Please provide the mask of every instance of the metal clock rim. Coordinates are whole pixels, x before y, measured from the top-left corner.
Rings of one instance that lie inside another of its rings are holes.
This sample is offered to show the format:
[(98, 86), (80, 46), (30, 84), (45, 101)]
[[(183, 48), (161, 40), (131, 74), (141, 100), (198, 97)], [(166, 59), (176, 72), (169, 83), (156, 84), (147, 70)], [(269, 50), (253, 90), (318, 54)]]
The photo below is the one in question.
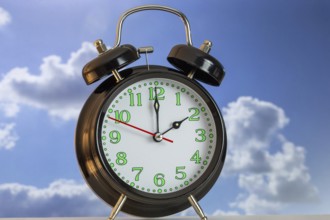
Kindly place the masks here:
[[(183, 75), (180, 74), (167, 76), (162, 73), (150, 73), (153, 71), (149, 71), (147, 72), (143, 72), (133, 78), (134, 77), (130, 77), (130, 80), (125, 81), (125, 84), (131, 84), (135, 82), (136, 82), (136, 78), (140, 78), (137, 80), (141, 80), (145, 78), (149, 78), (151, 74), (152, 75), (160, 75), (162, 76), (158, 78), (162, 78), (173, 79), (183, 83), (184, 80), (180, 81), (179, 78), (186, 79), (185, 84), (190, 87), (193, 85), (198, 89), (203, 92), (203, 96), (205, 95), (204, 100), (206, 96), (208, 98), (214, 103), (211, 104), (207, 103), (208, 106), (212, 105), (216, 108), (217, 108), (216, 104), (209, 98), (211, 97), (208, 93), (206, 94), (201, 88), (199, 84), (193, 81), (189, 80)], [(193, 190), (188, 190), (191, 188), (199, 188), (196, 186), (199, 186), (202, 182), (206, 181), (207, 177), (206, 173), (212, 173), (209, 168), (207, 168), (203, 175), (199, 177), (198, 181), (197, 181), (188, 187), (185, 188), (176, 192), (171, 193), (163, 194), (158, 194), (154, 195), (150, 193), (144, 193), (130, 187), (129, 186), (130, 192), (134, 192), (134, 194), (147, 195), (144, 197), (152, 199), (155, 198), (157, 199), (162, 198), (164, 199), (173, 198), (173, 195), (179, 194), (177, 192), (180, 192), (180, 194), (184, 195), (188, 193)], [(218, 119), (221, 123), (221, 125), (225, 125), (221, 117), (221, 115), (218, 109), (213, 109), (217, 111), (216, 120)], [(114, 178), (119, 182), (124, 184), (120, 184), (122, 185), (126, 185), (126, 183), (125, 183), (113, 173)], [(209, 167), (211, 168), (215, 166), (215, 160), (211, 160)], [(115, 96), (116, 94), (120, 92), (117, 88), (116, 91), (110, 96)], [(113, 172), (111, 168), (106, 164), (108, 172)], [(223, 136), (224, 134), (224, 127), (225, 126), (221, 127), (222, 133)], [(224, 137), (219, 134), (218, 139), (224, 139)], [(109, 96), (106, 102), (110, 102)], [(191, 83), (191, 84), (192, 85), (188, 85), (186, 83)], [(98, 142), (102, 141), (98, 139), (97, 142)], [(102, 105), (106, 107), (106, 104)], [(221, 156), (221, 152), (217, 152), (220, 154)], [(124, 86), (125, 87), (126, 86), (122, 85), (120, 87)], [(218, 118), (217, 117), (218, 115), (220, 117)], [(101, 159), (105, 160), (105, 158)]]
[[(106, 190), (108, 194), (110, 190), (113, 198), (108, 198), (107, 203), (111, 200), (111, 205), (114, 205), (117, 198), (122, 191), (118, 187), (115, 179), (108, 177), (105, 170), (95, 170), (97, 171), (89, 170), (91, 171), (86, 170), (87, 162), (81, 159), (82, 153), (77, 152), (78, 160), (84, 177), (92, 189), (102, 200), (106, 201), (100, 194)], [(137, 210), (133, 211), (127, 210), (124, 205), (123, 211), (132, 214), (148, 217), (158, 217), (172, 214), (183, 210), (184, 209), (189, 207), (191, 205), (188, 203), (182, 203), (183, 199), (183, 195), (181, 195), (182, 199), (178, 202), (172, 202), (168, 204), (170, 206), (164, 206), (164, 204), (153, 205), (150, 207), (144, 207), (148, 203), (130, 203), (130, 201), (126, 202), (129, 209), (135, 206), (144, 209), (141, 211)], [(221, 170), (223, 166), (226, 148), (226, 139), (224, 139), (224, 147), (223, 152), (221, 152), (222, 158), (219, 158), (218, 163), (214, 166), (214, 170), (211, 171), (212, 175), (206, 179), (202, 181), (202, 185), (190, 191), (195, 191), (198, 200), (204, 196), (214, 184), (219, 175)], [(109, 180), (115, 185), (107, 189), (102, 188), (103, 186), (99, 186), (97, 181), (109, 182)], [(103, 161), (98, 161), (92, 160), (93, 166), (95, 168), (103, 167), (102, 162)], [(91, 149), (84, 149), (89, 151), (89, 155), (87, 159), (91, 160), (95, 155), (96, 152), (91, 152)], [(104, 97), (95, 97), (98, 99), (97, 103), (100, 103), (100, 99), (104, 99)], [(92, 124), (98, 118), (88, 120)], [(178, 72), (179, 77), (183, 77), (178, 71), (171, 69), (174, 72)], [(225, 129), (222, 117), (222, 124), (225, 134)], [(95, 189), (95, 185), (97, 187), (101, 187), (101, 189)], [(114, 91), (114, 89), (104, 88), (106, 89)], [(168, 68), (162, 66), (163, 70)], [(96, 91), (96, 93), (100, 93), (103, 91)], [(96, 132), (93, 128), (91, 132)], [(107, 80), (108, 81), (112, 79), (112, 77)], [(221, 118), (221, 114), (219, 110), (219, 114)], [(147, 211), (151, 213), (143, 213)], [(204, 89), (207, 94), (209, 93)], [(210, 97), (213, 102), (215, 101)], [(127, 71), (131, 71), (129, 68)], [(101, 110), (101, 107), (97, 108)], [(90, 125), (90, 128), (94, 127)], [(208, 183), (211, 181), (211, 184)], [(138, 68), (134, 68), (135, 70)], [(107, 84), (105, 81), (105, 85)], [(85, 137), (81, 137), (82, 139)]]

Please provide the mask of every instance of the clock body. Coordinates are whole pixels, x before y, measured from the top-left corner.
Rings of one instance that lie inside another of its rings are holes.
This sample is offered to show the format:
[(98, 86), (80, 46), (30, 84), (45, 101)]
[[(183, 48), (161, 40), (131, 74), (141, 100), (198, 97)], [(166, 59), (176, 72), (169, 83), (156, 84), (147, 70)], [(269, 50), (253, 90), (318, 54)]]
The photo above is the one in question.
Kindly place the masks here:
[[(80, 114), (76, 131), (76, 151), (79, 164), (86, 181), (93, 191), (109, 205), (114, 206), (121, 194), (125, 194), (128, 198), (121, 210), (130, 214), (147, 217), (160, 217), (176, 213), (191, 206), (187, 199), (192, 194), (198, 201), (209, 191), (216, 181), (220, 173), (224, 163), (226, 152), (226, 134), (224, 122), (218, 107), (213, 99), (202, 86), (179, 71), (160, 66), (141, 66), (120, 71), (124, 79), (117, 84), (114, 78), (110, 77), (98, 86), (86, 102)], [(161, 135), (156, 137), (156, 133)]]

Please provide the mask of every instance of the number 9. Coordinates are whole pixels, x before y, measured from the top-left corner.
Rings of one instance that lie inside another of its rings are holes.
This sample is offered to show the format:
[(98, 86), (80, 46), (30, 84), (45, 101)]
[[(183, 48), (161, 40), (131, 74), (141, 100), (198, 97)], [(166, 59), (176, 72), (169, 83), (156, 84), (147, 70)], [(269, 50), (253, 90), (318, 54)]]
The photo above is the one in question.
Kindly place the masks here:
[(115, 130), (111, 131), (110, 131), (109, 135), (110, 141), (112, 144), (116, 144), (120, 142), (121, 138), (121, 135), (119, 131)]

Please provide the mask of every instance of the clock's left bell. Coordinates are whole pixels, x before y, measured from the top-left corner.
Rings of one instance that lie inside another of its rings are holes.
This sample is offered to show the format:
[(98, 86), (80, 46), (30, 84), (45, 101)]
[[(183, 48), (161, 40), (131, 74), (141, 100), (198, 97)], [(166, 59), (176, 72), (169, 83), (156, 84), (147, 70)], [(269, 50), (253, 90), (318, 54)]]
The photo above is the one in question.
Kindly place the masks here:
[(131, 45), (127, 44), (116, 47), (112, 49), (107, 50), (106, 46), (103, 44), (102, 40), (96, 40), (94, 43), (99, 53), (99, 56), (87, 63), (82, 70), (82, 74), (85, 81), (88, 85), (93, 83), (97, 81), (103, 77), (112, 73), (116, 79), (117, 82), (123, 79), (120, 75), (117, 70), (118, 70), (131, 63), (138, 59), (140, 56), (135, 47)]

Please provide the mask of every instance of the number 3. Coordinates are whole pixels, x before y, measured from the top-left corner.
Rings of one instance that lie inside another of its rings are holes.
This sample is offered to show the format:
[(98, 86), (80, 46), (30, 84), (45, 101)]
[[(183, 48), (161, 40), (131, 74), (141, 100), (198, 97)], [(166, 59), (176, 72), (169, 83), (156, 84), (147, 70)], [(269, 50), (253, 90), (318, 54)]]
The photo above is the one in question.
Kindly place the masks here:
[(199, 137), (201, 138), (195, 138), (195, 141), (198, 142), (205, 142), (206, 138), (206, 131), (203, 129), (196, 129), (195, 131), (198, 136)]

